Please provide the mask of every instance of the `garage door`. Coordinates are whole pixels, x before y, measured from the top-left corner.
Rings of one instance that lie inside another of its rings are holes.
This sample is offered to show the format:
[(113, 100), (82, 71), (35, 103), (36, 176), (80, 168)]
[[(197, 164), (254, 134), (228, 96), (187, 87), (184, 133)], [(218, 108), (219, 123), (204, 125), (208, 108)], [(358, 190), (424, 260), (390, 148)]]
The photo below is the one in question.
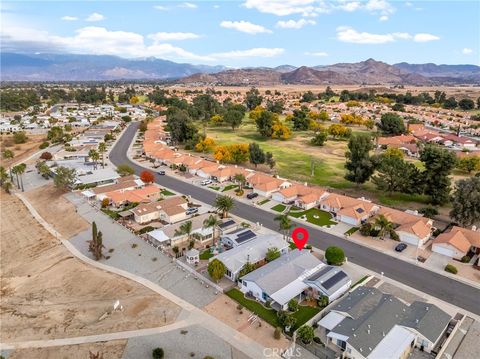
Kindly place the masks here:
[(447, 248), (443, 246), (437, 245), (433, 245), (432, 247), (432, 251), (449, 257), (453, 257), (454, 253), (455, 252), (451, 249)]

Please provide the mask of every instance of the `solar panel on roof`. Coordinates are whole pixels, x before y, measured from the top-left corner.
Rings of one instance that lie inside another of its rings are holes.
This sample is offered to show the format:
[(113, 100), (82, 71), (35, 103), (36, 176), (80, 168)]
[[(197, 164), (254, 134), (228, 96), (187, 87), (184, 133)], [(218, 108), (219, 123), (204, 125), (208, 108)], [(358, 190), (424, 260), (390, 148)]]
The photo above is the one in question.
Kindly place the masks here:
[(230, 219), (230, 220), (227, 221), (220, 224), (219, 226), (220, 228), (224, 228), (229, 226), (235, 223), (235, 221)]
[(364, 212), (363, 208), (358, 208), (355, 210), (359, 213), (363, 213)]
[(334, 286), (336, 284), (341, 280), (346, 277), (347, 277), (347, 274), (345, 272), (341, 271), (334, 275), (322, 284), (325, 289), (327, 290)]
[(311, 281), (315, 281), (316, 280), (330, 271), (333, 270), (333, 267), (327, 266), (312, 274), (309, 278), (308, 276), (307, 280)]
[(256, 234), (253, 232), (249, 230), (247, 231), (239, 234), (236, 240), (237, 243), (241, 243), (253, 238), (256, 237)]

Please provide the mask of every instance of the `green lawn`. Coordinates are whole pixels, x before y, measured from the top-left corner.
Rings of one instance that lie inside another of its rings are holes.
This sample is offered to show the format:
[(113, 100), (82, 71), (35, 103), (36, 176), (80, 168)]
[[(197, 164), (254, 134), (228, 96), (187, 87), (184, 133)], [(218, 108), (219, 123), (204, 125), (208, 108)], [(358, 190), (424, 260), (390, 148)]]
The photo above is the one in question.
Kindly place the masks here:
[(112, 218), (112, 219), (117, 220), (119, 217), (118, 212), (107, 209), (101, 209), (102, 211), (103, 212)]
[(283, 212), (286, 208), (286, 206), (281, 204), (278, 204), (271, 208), (271, 209), (278, 212)]
[(235, 184), (232, 184), (225, 186), (223, 190), (221, 191), (224, 192), (225, 192), (233, 189), (238, 187), (239, 186)]
[(266, 308), (262, 305), (254, 300), (246, 299), (241, 291), (236, 288), (234, 288), (225, 293), (225, 294), (240, 304), (247, 309), (256, 314), (274, 327), (276, 327), (279, 325), (277, 319), (276, 311), (274, 309), (270, 309)]
[(359, 230), (359, 227), (352, 227), (352, 228), (345, 232), (344, 234), (348, 236), (352, 235), (354, 233)]
[(202, 260), (207, 260), (214, 256), (214, 254), (210, 252), (210, 250), (208, 249), (204, 251), (199, 255), (199, 258)]
[(208, 188), (212, 189), (216, 191), (217, 191), (221, 188), (220, 187), (216, 186), (209, 186)]
[(353, 288), (362, 283), (368, 278), (368, 275), (365, 276), (360, 279), (355, 283), (352, 286), (351, 284), (351, 288)]
[[(279, 326), (276, 311), (272, 309), (268, 309), (258, 302), (250, 299), (246, 299), (244, 295), (241, 291), (236, 288), (234, 288), (227, 292), (226, 291), (226, 295), (233, 299), (247, 309), (256, 314), (274, 327)], [(299, 306), (299, 310), (291, 315), (297, 320), (296, 324), (293, 329), (293, 332), (305, 323), (320, 311), (320, 308), (315, 308), (307, 306)]]
[(263, 205), (271, 201), (269, 199), (265, 199), (257, 203), (260, 205)]
[(331, 219), (330, 213), (321, 210), (316, 208), (312, 208), (308, 210), (296, 212), (297, 211), (289, 211), (289, 215), (296, 218), (300, 218), (305, 214), (308, 222), (320, 226), (335, 225), (337, 223)]
[(163, 189), (160, 193), (165, 196), (172, 196), (176, 194), (172, 192), (165, 189)]

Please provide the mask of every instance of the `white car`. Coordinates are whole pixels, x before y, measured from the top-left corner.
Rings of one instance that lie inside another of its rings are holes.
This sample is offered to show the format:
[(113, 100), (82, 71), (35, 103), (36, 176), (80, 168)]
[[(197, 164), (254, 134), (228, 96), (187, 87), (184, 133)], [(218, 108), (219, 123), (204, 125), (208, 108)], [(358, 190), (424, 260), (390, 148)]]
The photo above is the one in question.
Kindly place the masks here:
[(201, 182), (202, 187), (203, 186), (204, 186), (208, 185), (212, 183), (212, 180), (208, 179), (204, 180)]

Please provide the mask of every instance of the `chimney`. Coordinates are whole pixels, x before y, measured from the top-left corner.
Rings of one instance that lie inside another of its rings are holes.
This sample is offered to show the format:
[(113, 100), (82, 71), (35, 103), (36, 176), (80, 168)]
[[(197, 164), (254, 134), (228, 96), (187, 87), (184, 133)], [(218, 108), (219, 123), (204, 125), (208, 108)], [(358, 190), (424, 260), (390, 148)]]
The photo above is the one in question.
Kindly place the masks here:
[(368, 328), (367, 333), (370, 334), (370, 329), (369, 330)]

